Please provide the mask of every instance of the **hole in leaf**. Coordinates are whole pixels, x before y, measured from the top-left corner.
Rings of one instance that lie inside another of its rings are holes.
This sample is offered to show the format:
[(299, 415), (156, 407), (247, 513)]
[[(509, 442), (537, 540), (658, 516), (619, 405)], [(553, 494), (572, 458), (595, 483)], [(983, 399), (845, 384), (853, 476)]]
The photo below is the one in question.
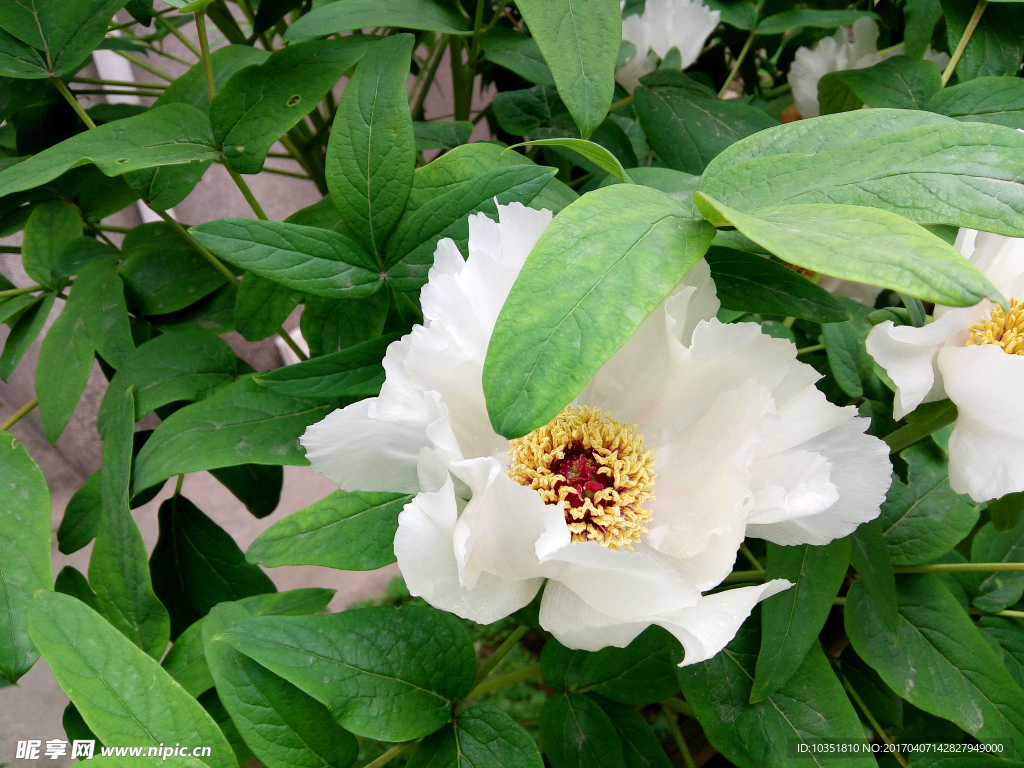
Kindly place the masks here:
[(297, 105), (301, 100), (301, 95), (294, 95), (288, 100), (287, 105), (289, 107)]
[(122, 164), (128, 162), (128, 158), (121, 158), (116, 160), (117, 164)]

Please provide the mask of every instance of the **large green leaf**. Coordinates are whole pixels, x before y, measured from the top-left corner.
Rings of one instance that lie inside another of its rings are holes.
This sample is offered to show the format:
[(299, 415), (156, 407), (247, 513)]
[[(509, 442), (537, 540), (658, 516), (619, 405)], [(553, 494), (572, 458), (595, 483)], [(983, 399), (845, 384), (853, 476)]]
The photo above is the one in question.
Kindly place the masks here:
[[(961, 83), (983, 76), (1014, 76), (1019, 72), (1024, 49), (1024, 38), (1018, 33), (1024, 24), (1024, 9), (1018, 2), (993, 2), (981, 15), (956, 67), (956, 75)], [(975, 0), (942, 0), (941, 5), (945, 21), (947, 43), (951, 51), (956, 49), (977, 7)]]
[(42, 52), (46, 62), (43, 76), (63, 75), (76, 69), (103, 39), (112, 16), (124, 5), (124, 0), (11, 0), (5, 4), (0, 24), (5, 30), (30, 46)]
[(338, 351), (285, 367), (257, 376), (255, 381), (273, 391), (290, 396), (318, 399), (333, 398), (355, 398), (377, 396), (384, 381), (383, 358), (388, 346), (401, 337), (397, 332), (365, 341)]
[(832, 608), (833, 601), (844, 581), (850, 558), (850, 540), (844, 537), (824, 546), (779, 546), (768, 542), (766, 580), (781, 578), (788, 579), (794, 586), (762, 602), (762, 643), (757, 659), (750, 701), (754, 703), (762, 701), (783, 687), (800, 666), (816, 641)]
[(407, 94), (407, 82), (414, 39), (412, 35), (402, 34), (384, 38), (364, 55), (340, 98), (328, 145), (325, 168), (328, 188), (344, 222), (367, 251), (379, 259), (383, 252), (385, 240), (401, 216), (412, 186), (415, 161), (415, 141)]
[(918, 225), (892, 212), (855, 205), (819, 204), (777, 205), (743, 213), (699, 192), (694, 196), (703, 214), (715, 224), (732, 224), (744, 235), (785, 261), (812, 270), (844, 279), (878, 285), (928, 301), (954, 306), (972, 306), (986, 296), (1001, 300), (1001, 294), (980, 271), (947, 242)]
[(0, 675), (13, 684), (32, 667), (39, 654), (29, 638), (28, 617), (35, 590), (53, 589), (50, 548), (50, 495), (41, 471), (22, 445), (17, 445), (14, 436), (7, 432), (0, 432), (0, 549), (4, 550), (3, 564), (0, 568)]
[[(1015, 563), (1024, 562), (1024, 519), (1010, 530), (1003, 532), (997, 531), (993, 523), (989, 522), (976, 533), (971, 543), (971, 562), (996, 562)], [(1024, 594), (1024, 571), (993, 572), (981, 581), (978, 591), (972, 602), (976, 607), (992, 612), (1003, 610), (1017, 603)]]
[(379, 289), (383, 277), (373, 260), (358, 243), (346, 236), (329, 230), (293, 224), (241, 218), (226, 218), (192, 227), (190, 231), (197, 241), (223, 260), (299, 292), (329, 298), (362, 298)]
[(555, 82), (551, 72), (535, 39), (501, 26), (488, 30), (481, 38), (481, 45), (485, 53), (484, 58), (517, 74), (530, 82), (540, 85), (554, 86)]
[(22, 264), (28, 275), (49, 290), (58, 290), (66, 282), (54, 274), (51, 269), (57, 259), (68, 245), (82, 236), (82, 220), (77, 208), (73, 205), (62, 200), (45, 201), (35, 207), (25, 224), (24, 237), (22, 245)]
[(183, 104), (171, 104), (149, 110), (139, 115), (107, 123), (89, 131), (74, 136), (0, 172), (0, 197), (37, 187), (56, 178), (70, 169), (92, 162), (108, 177), (146, 168), (212, 160), (218, 156), (211, 134), (208, 117), (194, 108)]
[[(528, 258), (497, 319), (484, 368), (483, 381), (491, 423), (498, 432), (510, 438), (520, 437), (554, 417), (579, 391), (675, 286), (709, 247), (714, 232), (708, 224), (688, 218), (686, 210), (674, 199), (654, 189), (635, 185), (618, 184), (591, 192), (565, 208), (546, 230)], [(607, 306), (623, 307), (621, 312), (607, 313)], [(564, 279), (567, 269), (575, 276), (570, 283)]]
[[(390, 291), (382, 290), (364, 299), (327, 299), (307, 296), (300, 320), (300, 329), (303, 337), (309, 345), (311, 358), (331, 354), (377, 338), (383, 331), (390, 309)], [(282, 371), (278, 376), (283, 380), (289, 376)], [(342, 381), (347, 383), (348, 377), (343, 374)]]
[(844, 306), (830, 293), (790, 268), (768, 258), (735, 249), (712, 245), (705, 255), (723, 308), (756, 313), (796, 317), (820, 323), (838, 323), (848, 319), (848, 313)]
[(432, 267), (437, 241), (450, 236), (465, 253), (468, 237), (468, 215), (482, 211), (496, 217), (495, 199), (499, 205), (514, 202), (530, 203), (554, 176), (555, 169), (535, 165), (517, 153), (503, 154), (501, 148), (492, 144), (479, 143), (459, 147), (415, 171), (407, 205), (388, 243), (384, 262), (389, 283), (398, 291), (416, 290), (426, 282), (428, 270)]
[(275, 592), (277, 588), (258, 566), (248, 563), (233, 538), (185, 497), (177, 494), (161, 504), (159, 512), (159, 538), (150, 559), (154, 591), (167, 608), (171, 619), (171, 637), (176, 637), (218, 603), (232, 601), (257, 594)]
[(303, 297), (287, 287), (255, 274), (247, 274), (239, 286), (234, 309), (234, 318), (235, 328), (247, 341), (257, 341), (277, 333)]
[(153, 746), (179, 743), (211, 747), (211, 754), (203, 760), (211, 768), (238, 768), (232, 751), (217, 725), (196, 701), (162, 669), (156, 661), (145, 654), (94, 611), (76, 599), (59, 593), (37, 592), (29, 617), (29, 630), (33, 641), (42, 654), (64, 692), (69, 696), (88, 726), (106, 746)]
[(236, 172), (251, 174), (261, 172), (268, 150), (277, 140), (313, 109), (344, 72), (354, 65), (377, 39), (369, 36), (348, 36), (338, 39), (312, 41), (294, 44), (273, 53), (265, 63), (246, 69), (232, 78), (213, 100), (210, 112), (215, 142), (223, 149), (226, 164)]
[(289, 41), (326, 35), (352, 30), (380, 27), (392, 27), (432, 31), (448, 34), (461, 35), (470, 33), (468, 20), (447, 6), (435, 0), (404, 0), (399, 4), (383, 0), (344, 0), (344, 2), (326, 4), (305, 15), (289, 27), (284, 39)]
[[(18, 365), (47, 322), (51, 310), (55, 302), (55, 294), (44, 294), (40, 296), (28, 297), (27, 306), (14, 323), (4, 345), (3, 352), (0, 356), (0, 379), (6, 381)], [(67, 393), (69, 401), (72, 396), (76, 399), (69, 404), (72, 410), (84, 384), (84, 379), (81, 386), (76, 389), (72, 386)], [(81, 373), (72, 369), (67, 372)], [(91, 349), (88, 354), (91, 362)], [(47, 398), (52, 404), (53, 398)], [(22, 311), (15, 306), (15, 311)], [(37, 384), (37, 395), (40, 388)]]
[(1014, 237), (1024, 233), (1024, 135), (999, 125), (958, 121), (935, 114), (905, 110), (871, 109), (799, 121), (810, 125), (800, 128), (778, 127), (733, 146), (708, 165), (699, 190), (729, 206), (743, 211), (783, 205), (828, 203), (877, 207), (902, 215), (920, 224), (945, 224), (970, 227)]
[(279, 504), (283, 482), (283, 468), (279, 466), (247, 463), (242, 465), (213, 469), (209, 472), (246, 506), (247, 510), (256, 518), (263, 518), (273, 513)]
[(303, 465), (307, 462), (296, 440), (307, 426), (322, 419), (333, 408), (333, 404), (293, 398), (275, 393), (246, 378), (226, 387), (204, 400), (176, 411), (156, 429), (136, 458), (134, 473), (134, 490), (141, 491), (176, 474), (250, 463), (277, 465)]
[(385, 741), (403, 741), (435, 732), (449, 720), (452, 704), (468, 695), (477, 672), (474, 651), (465, 629), (454, 616), (429, 608), (407, 606), (399, 609), (390, 607), (369, 608), (307, 618), (271, 617), (242, 621), (221, 632), (219, 638), (325, 704), (337, 722), (357, 735)]
[(981, 632), (989, 642), (1000, 654), (1005, 667), (1019, 687), (1024, 688), (1024, 628), (1020, 619), (989, 616), (980, 618), (978, 626)]
[(412, 497), (404, 494), (353, 492), (338, 490), (302, 510), (293, 513), (264, 531), (249, 547), (245, 558), (252, 563), (261, 563), (269, 567), (285, 565), (316, 565), (348, 570), (372, 570), (395, 562), (394, 537), (398, 527), (398, 515)]
[[(215, 92), (219, 93), (224, 89), (232, 76), (243, 68), (262, 63), (272, 54), (268, 51), (248, 45), (226, 45), (211, 52), (210, 63), (214, 78)], [(194, 107), (205, 113), (209, 112), (209, 93), (207, 88), (203, 63), (198, 61), (186, 73), (174, 80), (154, 102), (154, 107), (172, 103), (183, 103)]]
[(859, 108), (866, 103), (871, 108), (887, 107), (901, 109), (924, 109), (928, 100), (942, 88), (941, 73), (933, 61), (900, 55), (888, 58), (868, 68), (844, 70), (826, 74), (819, 82), (818, 90), (821, 113), (825, 115)]
[[(864, 732), (858, 717), (820, 647), (815, 642), (799, 667), (781, 689), (756, 704), (749, 704), (756, 659), (761, 641), (757, 610), (743, 625), (725, 649), (710, 660), (679, 669), (679, 677), (683, 692), (712, 745), (736, 765), (763, 768), (786, 768), (799, 764), (788, 757), (789, 743), (808, 744), (824, 740), (863, 740)], [(821, 768), (875, 768), (877, 762), (869, 755), (851, 757), (815, 753), (815, 764)]]
[(837, 385), (848, 395), (853, 398), (863, 397), (866, 387), (870, 392), (870, 388), (875, 381), (875, 364), (865, 347), (865, 340), (873, 327), (865, 320), (870, 308), (846, 298), (841, 298), (839, 302), (844, 303), (851, 319), (842, 322), (822, 325), (822, 341), (825, 346), (830, 369)]
[(101, 497), (101, 513), (96, 532), (96, 540), (89, 562), (89, 580), (96, 592), (101, 614), (117, 629), (149, 655), (158, 658), (163, 655), (169, 638), (170, 622), (167, 610), (154, 593), (142, 535), (129, 510), (129, 488), (131, 472), (134, 419), (134, 392), (129, 388), (122, 392), (112, 408), (103, 433), (103, 458), (100, 473)]
[(682, 659), (682, 652), (678, 642), (664, 630), (658, 627), (650, 627), (624, 648), (609, 647), (595, 653), (568, 649), (553, 638), (545, 644), (541, 658), (542, 672), (545, 680), (554, 690), (570, 692), (594, 692), (624, 704), (643, 705), (656, 703), (677, 694), (676, 666)]
[(336, 723), (323, 705), (288, 682), (242, 654), (219, 638), (223, 630), (239, 621), (255, 615), (242, 604), (224, 604), (216, 607), (203, 621), (203, 637), (206, 657), (220, 699), (243, 738), (263, 764), (271, 768), (347, 768), (359, 753), (356, 739)]
[(806, 27), (830, 29), (851, 25), (861, 17), (878, 18), (877, 14), (868, 11), (812, 9), (799, 8), (774, 14), (761, 20), (754, 29), (758, 35), (777, 35), (796, 29)]
[(894, 634), (897, 630), (899, 619), (894, 572), (884, 537), (882, 522), (879, 517), (874, 520), (860, 525), (851, 536), (851, 564), (855, 569), (887, 628)]
[(848, 595), (845, 613), (846, 631), (857, 653), (876, 670), (884, 681), (902, 697), (924, 711), (950, 720), (982, 742), (1005, 740), (1017, 750), (1024, 746), (1024, 692), (1014, 684), (1002, 667), (1001, 661), (953, 596), (935, 574), (900, 575), (897, 579), (900, 619), (897, 634), (886, 630), (877, 608), (862, 586), (854, 584)]
[(95, 536), (101, 508), (100, 472), (96, 472), (83, 483), (67, 503), (57, 533), (58, 549), (63, 554), (70, 554), (86, 546)]
[(578, 154), (591, 163), (600, 171), (606, 172), (622, 183), (633, 183), (617, 157), (612, 152), (601, 145), (587, 140), (567, 137), (563, 138), (535, 139), (521, 144), (513, 145), (510, 150), (524, 145), (561, 147), (569, 149)]
[(997, 77), (980, 77), (940, 90), (931, 97), (925, 106), (927, 110), (968, 122), (983, 122), (994, 123), (1016, 129), (1024, 128), (1024, 80), (1011, 76)]
[(672, 768), (672, 764), (660, 743), (658, 737), (643, 716), (633, 707), (615, 702), (599, 696), (592, 696), (612, 722), (620, 739), (627, 768)]
[(545, 748), (545, 753), (553, 768), (626, 768), (623, 747), (617, 731), (608, 716), (591, 697), (575, 693), (562, 693), (548, 698), (542, 711), (539, 724), (540, 736)]
[(950, 489), (947, 473), (947, 458), (932, 441), (923, 441), (901, 452), (900, 456), (908, 464), (908, 483), (904, 484), (898, 477), (894, 477), (881, 510), (885, 539), (891, 562), (895, 565), (917, 565), (927, 563), (945, 554), (971, 532), (979, 517), (979, 506), (966, 496), (957, 494)]
[(583, 138), (588, 138), (604, 120), (614, 92), (614, 75), (621, 39), (621, 18), (619, 4), (613, 0), (520, 0), (517, 4), (550, 69), (559, 94), (575, 120)]
[(0, 28), (0, 75), (13, 78), (39, 79), (51, 77), (46, 63), (38, 51)]
[(514, 768), (543, 768), (544, 762), (533, 738), (505, 712), (491, 705), (477, 704), (460, 711), (451, 724), (424, 739), (419, 745), (407, 764), (409, 768)]
[(733, 143), (756, 132), (777, 125), (777, 121), (764, 111), (736, 101), (721, 101), (713, 91), (680, 73), (669, 71), (654, 73), (644, 79), (645, 85), (637, 88), (634, 94), (637, 113), (652, 148), (669, 168), (693, 174), (701, 174), (712, 159)]

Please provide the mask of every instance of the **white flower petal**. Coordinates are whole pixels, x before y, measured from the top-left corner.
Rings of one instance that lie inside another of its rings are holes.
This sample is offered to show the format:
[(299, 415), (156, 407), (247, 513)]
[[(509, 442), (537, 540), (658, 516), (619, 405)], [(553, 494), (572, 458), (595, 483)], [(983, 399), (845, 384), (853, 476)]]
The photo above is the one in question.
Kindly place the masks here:
[[(970, 256), (971, 261), (1006, 297), (1015, 296), (1021, 299), (1022, 276), (1024, 272), (1024, 238), (1014, 238), (986, 232), (978, 232), (975, 239), (973, 251)], [(989, 304), (985, 312), (986, 317), (993, 304)]]
[(622, 20), (622, 39), (632, 43), (638, 53), (616, 70), (616, 78), (631, 94), (639, 82), (639, 78), (655, 69), (659, 58), (664, 58), (673, 47), (679, 50), (682, 68), (686, 69), (698, 58), (707, 39), (717, 28), (720, 18), (720, 11), (708, 9), (697, 0), (647, 0), (643, 14), (630, 16)]
[(569, 589), (556, 582), (548, 582), (542, 598), (539, 619), (542, 628), (552, 633), (556, 639), (566, 647), (594, 652), (608, 646), (625, 647), (650, 625), (651, 621), (624, 622), (596, 611)]
[(462, 586), (452, 542), (458, 511), (452, 483), (448, 481), (437, 493), (421, 493), (399, 514), (399, 525), (395, 540), (395, 553), (410, 593), (422, 597), (435, 607), (482, 624), (492, 623), (527, 605), (542, 585), (543, 579), (509, 580), (490, 574), (481, 574), (472, 590)]
[(788, 76), (795, 102), (803, 118), (817, 117), (820, 113), (818, 101), (818, 80), (828, 73), (850, 69), (867, 67), (881, 60), (877, 53), (877, 40), (879, 33), (877, 25), (872, 19), (865, 17), (854, 23), (852, 30), (852, 43), (845, 28), (839, 28), (833, 36), (820, 40), (813, 50), (801, 46), (797, 51)]
[(1006, 354), (997, 344), (966, 347), (946, 347), (939, 353), (939, 363), (950, 399), (957, 405), (959, 413), (949, 444), (949, 475), (951, 488), (959, 493), (966, 493), (979, 503), (1024, 490), (1024, 393), (1024, 356)]
[(830, 482), (831, 464), (821, 454), (804, 451), (793, 451), (764, 458), (753, 464), (751, 488), (754, 492), (753, 505), (747, 518), (749, 524), (764, 525), (814, 515), (824, 511), (838, 500), (839, 494), (834, 484)]

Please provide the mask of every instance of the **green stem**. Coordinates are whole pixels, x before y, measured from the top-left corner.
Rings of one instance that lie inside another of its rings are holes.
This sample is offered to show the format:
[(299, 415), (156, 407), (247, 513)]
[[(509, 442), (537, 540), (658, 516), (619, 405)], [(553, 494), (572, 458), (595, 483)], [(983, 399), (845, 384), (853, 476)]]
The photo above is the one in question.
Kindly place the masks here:
[(101, 224), (93, 224), (94, 227), (99, 230), (126, 234), (131, 232), (132, 228)]
[(718, 94), (719, 98), (723, 98), (728, 91), (729, 86), (734, 79), (753, 42), (756, 33), (753, 29), (749, 34), (747, 39), (738, 56), (734, 62), (733, 66), (726, 80)]
[(278, 334), (298, 357), (300, 361), (305, 361), (309, 359), (308, 355), (302, 350), (288, 332), (282, 327), (277, 332)]
[(893, 568), (894, 573), (912, 574), (929, 573), (982, 572), (1024, 571), (1024, 563), (1006, 562), (998, 562), (994, 563), (943, 563), (915, 566), (898, 566)]
[(748, 546), (745, 543), (740, 545), (740, 551), (747, 560), (753, 565), (755, 569), (764, 570), (764, 566), (750, 550)]
[(473, 76), (470, 67), (462, 62), (463, 41), (458, 37), (452, 36), (449, 43), (454, 97), (454, 118), (458, 121), (469, 120), (472, 104), (472, 98)]
[(174, 82), (174, 78), (146, 62), (124, 51), (116, 50), (114, 52), (139, 67), (164, 80), (168, 81), (169, 83)]
[(514, 630), (510, 635), (480, 666), (473, 687), (480, 685), (490, 672), (521, 639), (530, 628), (522, 624)]
[(232, 179), (258, 218), (262, 220), (268, 220), (267, 216), (253, 194), (251, 190), (240, 174), (229, 167), (225, 165), (225, 167)]
[(662, 710), (667, 720), (677, 747), (683, 758), (686, 768), (696, 768), (694, 760), (687, 746), (680, 729), (674, 713), (662, 704)]
[(400, 297), (411, 308), (421, 321), (423, 320), (422, 310), (410, 299), (408, 295), (400, 291), (394, 291), (394, 293)]
[(941, 81), (942, 87), (946, 86), (960, 60), (973, 33), (976, 28), (987, 5), (987, 0), (979, 0), (979, 1), (955, 49), (947, 66), (942, 74)]
[(1024, 611), (1008, 610), (999, 611), (994, 613), (983, 611), (979, 609), (972, 608), (968, 610), (971, 615), (988, 616), (1000, 616), (1010, 618), (1024, 619)]
[(180, 495), (184, 479), (184, 473), (178, 475), (174, 492), (174, 496)]
[(133, 88), (140, 88), (158, 90), (162, 90), (168, 87), (166, 84), (144, 83), (133, 81), (109, 80), (103, 79), (79, 77), (73, 77), (70, 82), (75, 83), (98, 85), (121, 86)]
[(261, 172), (264, 172), (311, 181), (314, 181), (308, 174), (285, 170), (272, 168), (264, 166)]
[(872, 728), (875, 732), (890, 748), (894, 750), (893, 755), (903, 768), (907, 768), (908, 763), (895, 749), (894, 743), (870, 711), (866, 704), (844, 675), (840, 674), (841, 679), (844, 687), (854, 702), (862, 712)]
[(200, 10), (195, 12), (195, 19), (200, 45), (200, 54), (203, 65), (205, 76), (209, 100), (212, 105), (216, 92), (216, 88), (209, 47), (207, 31), (205, 21), (205, 10)]
[(318, 164), (313, 156), (300, 149), (294, 135), (290, 132), (278, 139), (291, 155), (309, 175), (316, 185), (321, 194), (326, 195), (328, 191), (322, 163)]
[(146, 50), (151, 53), (158, 55), (188, 67), (192, 66), (192, 63), (165, 51), (152, 45), (146, 46)]
[(500, 676), (488, 679), (475, 687), (466, 698), (470, 699), (478, 697), (486, 693), (536, 677), (541, 676), (541, 666), (538, 662), (538, 664)]
[(612, 103), (609, 108), (610, 113), (630, 104), (634, 101), (634, 95), (630, 95), (617, 102)]
[(809, 346), (797, 349), (797, 355), (809, 354), (818, 351), (825, 350), (825, 344), (816, 344)]
[(17, 410), (5, 421), (0, 426), (0, 431), (6, 431), (34, 409), (38, 404), (38, 397), (34, 397)]
[(71, 92), (74, 95), (124, 95), (156, 98), (160, 97), (163, 93), (162, 91), (149, 91), (141, 89), (111, 88), (109, 87), (92, 89), (88, 88), (79, 88)]
[(671, 698), (660, 702), (661, 706), (675, 711), (688, 717), (694, 718), (695, 716), (693, 709), (685, 702), (677, 698)]
[(423, 105), (427, 94), (435, 77), (440, 63), (443, 57), (446, 44), (446, 36), (442, 35), (437, 39), (437, 49), (433, 59), (419, 88), (413, 108), (411, 113), (414, 120), (422, 118)]
[(377, 758), (364, 766), (362, 768), (381, 768), (393, 759), (413, 749), (416, 742), (404, 742), (393, 747)]
[(161, 16), (156, 16), (157, 20), (185, 45), (197, 58), (202, 58), (200, 49), (196, 47), (194, 43), (181, 33), (177, 26), (169, 23)]
[(722, 582), (724, 584), (746, 582), (750, 582), (763, 581), (765, 576), (765, 570), (747, 570), (743, 571), (734, 571), (727, 576)]
[(833, 606), (845, 607), (846, 603), (846, 597), (835, 597), (833, 601)]
[(237, 286), (237, 279), (217, 257), (195, 240), (191, 234), (178, 222), (164, 211), (156, 211), (157, 214), (181, 236), (215, 268), (219, 272), (225, 277), (229, 284)]
[(75, 97), (60, 78), (54, 77), (50, 80), (90, 130), (96, 128), (95, 124), (78, 102)]
[(22, 252), (22, 248), (19, 246), (0, 246), (0, 253), (20, 254)]
[(788, 82), (771, 89), (765, 89), (762, 93), (763, 98), (766, 100), (770, 100), (791, 92), (792, 86)]

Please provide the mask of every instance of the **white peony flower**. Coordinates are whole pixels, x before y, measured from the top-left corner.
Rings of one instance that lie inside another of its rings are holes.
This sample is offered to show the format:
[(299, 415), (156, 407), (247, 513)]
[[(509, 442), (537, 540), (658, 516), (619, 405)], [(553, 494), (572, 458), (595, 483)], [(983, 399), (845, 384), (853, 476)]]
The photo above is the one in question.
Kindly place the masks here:
[[(853, 24), (850, 31), (845, 27), (838, 29), (834, 35), (820, 40), (813, 49), (802, 46), (797, 51), (788, 76), (795, 102), (802, 117), (807, 118), (821, 115), (818, 100), (818, 83), (823, 76), (832, 72), (866, 68), (874, 65), (888, 57), (903, 54), (903, 43), (886, 50), (885, 55), (879, 54), (877, 46), (879, 31), (876, 21), (868, 17), (862, 17)], [(929, 47), (924, 55), (925, 59), (935, 62), (940, 69), (945, 67), (949, 60), (948, 54), (936, 52)]]
[[(966, 309), (935, 305), (934, 321), (922, 327), (896, 326), (889, 320), (875, 327), (867, 339), (867, 349), (897, 386), (893, 415), (899, 419), (922, 403), (949, 398), (958, 407), (958, 417), (949, 444), (949, 476), (951, 488), (981, 502), (1024, 490), (1024, 376), (1024, 306), (1014, 297), (1009, 315), (988, 299)], [(1005, 296), (1024, 297), (1024, 239), (961, 229), (955, 246), (974, 263)]]
[(616, 69), (616, 80), (631, 94), (639, 84), (640, 78), (656, 69), (659, 59), (663, 58), (673, 47), (677, 47), (681, 56), (683, 70), (695, 62), (700, 54), (707, 39), (719, 25), (720, 11), (708, 9), (697, 0), (647, 0), (643, 15), (633, 14), (622, 20), (622, 38), (635, 46), (638, 52)]
[(482, 369), (495, 320), (527, 257), (552, 215), (514, 204), (499, 207), (499, 224), (480, 213), (469, 218), (469, 256), (465, 261), (451, 239), (441, 240), (421, 300), (425, 323), (389, 347), (384, 362), (386, 381), (379, 396), (345, 407), (308, 429), (302, 440), (314, 469), (349, 490), (417, 493), (400, 515), (394, 550), (410, 591), (439, 608), (482, 623), (491, 623), (526, 605), (548, 578), (540, 613), (541, 624), (568, 647), (591, 650), (627, 644), (652, 623), (668, 629), (683, 643), (686, 665), (708, 659), (726, 645), (757, 602), (789, 586), (784, 580), (707, 594), (729, 574), (746, 533), (782, 544), (826, 543), (876, 516), (891, 478), (886, 445), (864, 433), (868, 421), (856, 417), (856, 408), (832, 406), (813, 385), (820, 375), (797, 359), (793, 343), (763, 335), (756, 324), (723, 325), (715, 317), (719, 304), (707, 264), (702, 260), (555, 420), (511, 443), (491, 428), (482, 387)]

